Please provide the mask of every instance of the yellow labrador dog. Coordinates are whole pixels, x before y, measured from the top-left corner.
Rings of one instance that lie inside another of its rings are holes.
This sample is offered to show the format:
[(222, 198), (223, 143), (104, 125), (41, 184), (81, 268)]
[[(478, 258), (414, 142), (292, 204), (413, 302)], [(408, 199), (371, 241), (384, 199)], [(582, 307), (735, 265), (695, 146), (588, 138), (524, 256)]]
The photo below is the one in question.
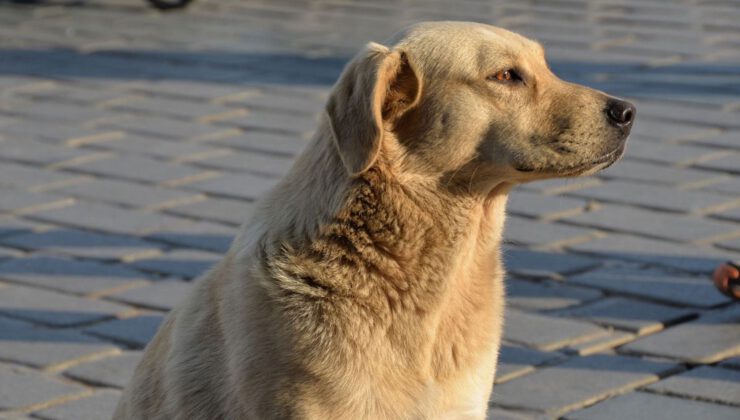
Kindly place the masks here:
[(483, 24), (439, 22), (418, 24), (399, 34), (389, 47), (372, 43), (349, 63), (334, 88), (313, 142), (297, 161), (289, 174), (265, 197), (252, 221), (245, 226), (222, 261), (198, 281), (188, 299), (171, 312), (148, 348), (117, 408), (115, 419), (484, 419), (496, 369), (504, 303), (500, 245), (507, 194), (513, 185), (537, 179), (582, 175), (607, 167), (621, 156), (636, 111), (632, 105), (591, 89), (561, 81), (548, 70), (542, 46), (513, 33)]

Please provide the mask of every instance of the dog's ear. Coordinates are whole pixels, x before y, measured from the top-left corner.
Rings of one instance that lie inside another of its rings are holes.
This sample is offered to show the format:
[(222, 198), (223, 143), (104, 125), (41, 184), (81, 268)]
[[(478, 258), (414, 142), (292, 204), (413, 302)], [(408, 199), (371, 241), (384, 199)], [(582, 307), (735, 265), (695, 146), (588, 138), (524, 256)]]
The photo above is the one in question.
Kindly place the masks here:
[(353, 59), (345, 69), (335, 87), (328, 101), (326, 109), (328, 114), (335, 145), (350, 175), (356, 176), (368, 170), (374, 163), (380, 151), (383, 139), (385, 123), (393, 123), (405, 112), (417, 104), (421, 93), (421, 82), (406, 53), (401, 51), (390, 51), (387, 47), (371, 42), (363, 52)]

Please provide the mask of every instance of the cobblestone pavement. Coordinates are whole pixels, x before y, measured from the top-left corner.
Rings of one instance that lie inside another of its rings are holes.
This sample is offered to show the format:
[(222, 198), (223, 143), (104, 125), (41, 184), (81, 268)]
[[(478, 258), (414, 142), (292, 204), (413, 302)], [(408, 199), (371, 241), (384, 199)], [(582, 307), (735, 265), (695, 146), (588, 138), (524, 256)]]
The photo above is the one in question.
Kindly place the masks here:
[(368, 40), (381, 41), (409, 22), (436, 19), (475, 20), (497, 24), (539, 39), (546, 46), (553, 69), (566, 79), (587, 84), (636, 101), (640, 113), (625, 160), (595, 178), (546, 182), (522, 186), (511, 198), (507, 237), (509, 310), (499, 374), (491, 402), (491, 418), (654, 419), (740, 419), (740, 307), (713, 290), (707, 276), (716, 263), (740, 255), (740, 0), (539, 0), (521, 1), (321, 0), (198, 0), (188, 12), (159, 13), (134, 0), (59, 1), (0, 5), (0, 418), (107, 419), (140, 354), (164, 315), (189, 288), (189, 281), (220, 257), (240, 223), (248, 217), (255, 199), (275, 182), (307, 141), (328, 90), (348, 58)]

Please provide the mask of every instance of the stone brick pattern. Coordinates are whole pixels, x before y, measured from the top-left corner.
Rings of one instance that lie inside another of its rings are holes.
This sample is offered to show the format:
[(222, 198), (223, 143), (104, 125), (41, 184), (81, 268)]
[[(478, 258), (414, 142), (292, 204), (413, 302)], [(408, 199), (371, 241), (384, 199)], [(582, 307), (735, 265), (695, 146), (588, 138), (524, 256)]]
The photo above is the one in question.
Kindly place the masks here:
[(439, 1), (304, 0), (300, 1), (196, 0), (189, 10), (159, 14), (141, 0), (98, 0), (91, 2), (0, 2), (0, 418), (107, 419), (146, 344), (169, 309), (187, 296), (193, 279), (219, 259), (261, 195), (282, 176), (307, 143), (331, 87), (346, 61), (369, 40), (381, 42), (404, 25), (423, 20), (475, 20), (502, 26), (537, 39), (546, 47), (551, 68), (565, 80), (583, 83), (636, 102), (639, 114), (624, 160), (606, 171), (588, 178), (545, 181), (522, 186), (512, 194), (506, 235), (509, 302), (503, 350), (489, 417), (519, 419), (740, 418), (740, 313), (737, 305), (714, 290), (707, 277), (716, 264), (740, 256), (740, 0), (665, 0)]

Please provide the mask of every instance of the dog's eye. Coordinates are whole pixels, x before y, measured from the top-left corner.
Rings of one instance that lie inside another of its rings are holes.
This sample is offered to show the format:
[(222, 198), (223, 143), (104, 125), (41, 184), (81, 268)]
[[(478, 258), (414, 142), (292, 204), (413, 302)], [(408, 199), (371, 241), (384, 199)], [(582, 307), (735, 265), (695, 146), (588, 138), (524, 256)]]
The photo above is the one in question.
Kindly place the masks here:
[(502, 82), (511, 82), (522, 81), (520, 74), (516, 70), (512, 69), (507, 70), (501, 71), (493, 75), (487, 77), (488, 80), (494, 80)]

